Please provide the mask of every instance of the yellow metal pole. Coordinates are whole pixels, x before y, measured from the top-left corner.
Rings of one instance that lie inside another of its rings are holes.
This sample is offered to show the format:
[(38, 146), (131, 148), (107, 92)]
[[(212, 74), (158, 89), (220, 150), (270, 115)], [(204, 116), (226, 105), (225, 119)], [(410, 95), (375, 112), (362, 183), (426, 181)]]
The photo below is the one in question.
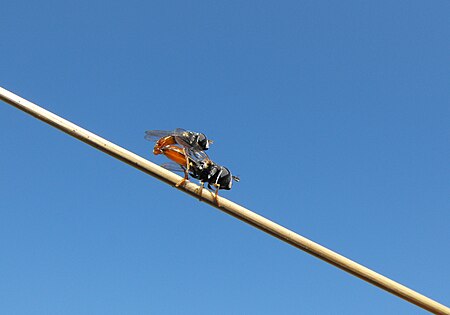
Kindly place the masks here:
[[(235, 203), (219, 196), (220, 208), (216, 205), (212, 194), (204, 193), (201, 200), (249, 224), (333, 265), (401, 298), (435, 314), (441, 314), (450, 315), (450, 308), (433, 300), (347, 258), (308, 239)], [(128, 164), (148, 174), (173, 186), (180, 181), (181, 177), (133, 153), (50, 112), (39, 106), (20, 97), (5, 89), (0, 86), (0, 99), (13, 106), (45, 122), (78, 139)], [(189, 182), (183, 187), (176, 188), (198, 199), (196, 190), (199, 186), (193, 183)]]

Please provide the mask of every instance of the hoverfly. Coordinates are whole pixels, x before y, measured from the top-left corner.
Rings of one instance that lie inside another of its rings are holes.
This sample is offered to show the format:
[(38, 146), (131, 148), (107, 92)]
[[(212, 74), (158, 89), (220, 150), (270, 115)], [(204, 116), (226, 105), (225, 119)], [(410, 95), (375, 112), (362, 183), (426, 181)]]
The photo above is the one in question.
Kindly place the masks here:
[(156, 142), (153, 152), (155, 155), (162, 154), (162, 148), (168, 145), (178, 144), (182, 147), (187, 150), (204, 151), (208, 150), (209, 146), (213, 141), (208, 139), (204, 134), (186, 130), (181, 128), (178, 128), (172, 131), (156, 130), (149, 130), (145, 132), (145, 139)]
[[(156, 142), (153, 151), (154, 155), (164, 154), (170, 159), (179, 164), (180, 161), (184, 161), (185, 172), (185, 176), (183, 180), (176, 184), (177, 187), (184, 183), (188, 178), (188, 173), (190, 165), (189, 163), (188, 154), (191, 155), (199, 154), (208, 149), (212, 141), (208, 139), (204, 134), (186, 130), (181, 128), (178, 128), (172, 131), (156, 130), (150, 130), (145, 132), (145, 139)], [(180, 147), (176, 146), (175, 144), (182, 146)]]
[(182, 182), (185, 182), (189, 176), (200, 180), (200, 188), (198, 192), (200, 197), (205, 183), (208, 183), (208, 188), (212, 190), (215, 189), (214, 198), (218, 206), (218, 191), (222, 189), (227, 190), (231, 190), (233, 181), (239, 182), (240, 178), (233, 175), (228, 168), (217, 164), (211, 160), (205, 152), (201, 151), (190, 151), (185, 155), (181, 149), (181, 148), (175, 145), (167, 145), (161, 149), (163, 154), (176, 163), (167, 163), (163, 165), (166, 168), (173, 171), (184, 172), (185, 176)]

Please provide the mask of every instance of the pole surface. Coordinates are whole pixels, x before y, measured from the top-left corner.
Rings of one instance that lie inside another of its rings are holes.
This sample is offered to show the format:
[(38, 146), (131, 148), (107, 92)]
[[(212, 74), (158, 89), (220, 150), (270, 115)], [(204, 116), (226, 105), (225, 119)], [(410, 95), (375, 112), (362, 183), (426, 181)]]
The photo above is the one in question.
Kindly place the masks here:
[[(213, 193), (203, 193), (201, 200), (255, 227), (292, 245), (333, 265), (372, 284), (422, 308), (436, 314), (450, 315), (450, 308), (433, 300), (347, 258), (312, 241), (237, 204), (225, 198), (219, 196), (219, 206), (215, 205)], [(22, 98), (5, 89), (0, 86), (0, 99), (13, 106), (45, 122), (78, 139), (136, 168), (173, 186), (183, 178), (129, 151), (54, 114), (37, 105)], [(200, 186), (188, 181), (185, 186), (178, 189), (198, 199), (196, 189)]]

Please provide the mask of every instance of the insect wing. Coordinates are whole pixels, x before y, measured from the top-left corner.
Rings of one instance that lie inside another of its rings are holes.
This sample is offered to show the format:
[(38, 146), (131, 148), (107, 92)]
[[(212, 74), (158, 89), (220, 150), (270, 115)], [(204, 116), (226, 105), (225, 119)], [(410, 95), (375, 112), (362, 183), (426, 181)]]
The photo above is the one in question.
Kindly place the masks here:
[(184, 172), (184, 168), (180, 165), (174, 162), (168, 162), (163, 164), (160, 166), (168, 170), (175, 172), (183, 173)]
[(191, 148), (189, 149), (199, 150), (199, 151), (203, 149), (199, 144), (197, 141), (200, 139), (198, 138), (200, 134), (180, 128), (176, 128), (173, 133), (176, 139), (177, 143), (185, 148)]
[(175, 135), (176, 141), (177, 143), (185, 148), (193, 148), (197, 149), (195, 143), (193, 143), (194, 137), (194, 133), (181, 128), (176, 128), (173, 133), (174, 137)]
[(192, 149), (188, 149), (187, 152), (188, 157), (196, 163), (199, 164), (201, 164), (207, 161), (211, 161), (209, 157), (204, 151)]
[(213, 140), (206, 140), (207, 142), (206, 148), (202, 147), (198, 142), (199, 140), (199, 136), (201, 135), (205, 138), (204, 134), (200, 134), (190, 131), (181, 128), (177, 128), (173, 131), (159, 130), (149, 130), (145, 132), (144, 139), (151, 141), (156, 142), (162, 138), (168, 136), (174, 136), (176, 143), (185, 148), (200, 151), (204, 149), (206, 150)]
[(145, 135), (144, 137), (146, 140), (153, 141), (155, 142), (164, 137), (168, 136), (173, 135), (173, 131), (155, 130), (147, 130), (149, 131), (145, 131)]
[(162, 130), (149, 130), (145, 132), (145, 134), (144, 138), (147, 140), (151, 141), (156, 142), (160, 139), (167, 136), (174, 136), (178, 144), (186, 148), (188, 148), (192, 146), (190, 142), (190, 136), (192, 133), (181, 128), (176, 129), (172, 131)]
[(182, 128), (176, 128), (173, 132), (173, 134), (178, 135), (182, 135), (186, 132), (188, 132), (188, 131)]

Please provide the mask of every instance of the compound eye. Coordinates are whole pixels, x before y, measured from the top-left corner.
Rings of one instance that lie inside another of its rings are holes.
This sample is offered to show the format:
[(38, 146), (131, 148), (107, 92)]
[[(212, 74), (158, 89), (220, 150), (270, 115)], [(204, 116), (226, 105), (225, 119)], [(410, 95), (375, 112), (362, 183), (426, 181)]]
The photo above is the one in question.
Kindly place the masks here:
[(204, 134), (199, 134), (198, 136), (198, 140), (197, 140), (199, 145), (202, 149), (207, 150), (209, 147), (209, 143)]
[(220, 181), (221, 189), (227, 190), (231, 190), (232, 186), (232, 179), (230, 175), (228, 173), (227, 175), (223, 176)]

